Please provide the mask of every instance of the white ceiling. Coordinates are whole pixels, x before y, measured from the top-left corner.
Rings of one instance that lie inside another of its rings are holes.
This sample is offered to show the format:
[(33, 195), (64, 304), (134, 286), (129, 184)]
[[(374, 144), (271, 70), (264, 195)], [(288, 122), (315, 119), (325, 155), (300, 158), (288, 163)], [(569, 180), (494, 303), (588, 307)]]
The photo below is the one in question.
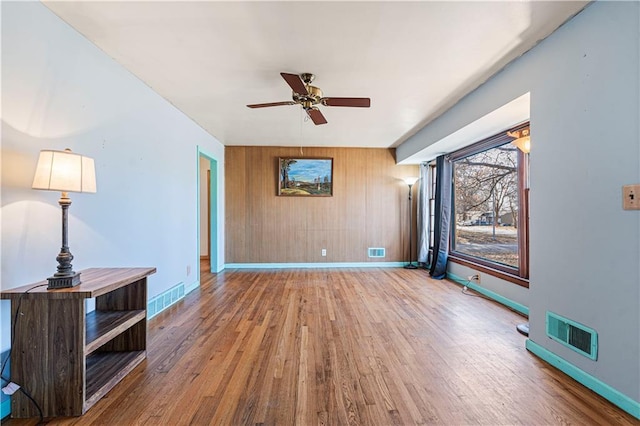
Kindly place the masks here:
[[(586, 1), (434, 2), (143, 2), (102, 1), (62, 2), (46, 1), (46, 6), (201, 126), (225, 145), (393, 147), (401, 143), (514, 59), (528, 50), (585, 6)], [(247, 109), (246, 104), (291, 100), (291, 91), (279, 72), (317, 74), (314, 82), (328, 97), (371, 97), (371, 108), (320, 107), (329, 124), (314, 126), (298, 105), (256, 109)]]
[(530, 93), (526, 93), (458, 130), (450, 134), (397, 163), (400, 164), (417, 164), (433, 160), (439, 155), (455, 151), (472, 143), (497, 134), (504, 131), (509, 128), (529, 120), (530, 116)]

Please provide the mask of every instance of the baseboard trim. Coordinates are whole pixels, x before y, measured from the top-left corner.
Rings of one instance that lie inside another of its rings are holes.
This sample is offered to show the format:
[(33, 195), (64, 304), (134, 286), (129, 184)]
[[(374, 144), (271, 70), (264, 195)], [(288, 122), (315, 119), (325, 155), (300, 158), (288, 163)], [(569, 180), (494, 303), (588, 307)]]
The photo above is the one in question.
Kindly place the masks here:
[[(11, 414), (11, 397), (0, 392), (0, 419), (3, 419)], [(11, 378), (10, 368), (11, 370), (11, 359), (7, 360), (10, 354), (10, 348), (0, 354), (0, 362), (6, 362), (5, 369), (2, 373), (3, 373), (3, 377)]]
[(197, 280), (185, 287), (185, 294), (187, 294), (196, 289), (200, 287), (200, 280)]
[(11, 413), (11, 399), (9, 398), (1, 402), (0, 407), (0, 419), (4, 419), (10, 415)]
[(284, 269), (307, 268), (360, 268), (383, 267), (402, 267), (408, 263), (406, 262), (333, 262), (331, 263), (327, 262), (325, 263), (235, 263), (225, 264), (225, 269)]
[(447, 272), (446, 276), (450, 280), (462, 286), (466, 286), (481, 294), (518, 312), (529, 317), (529, 308), (521, 304), (480, 286), (475, 283), (451, 273)]
[(538, 357), (569, 376), (586, 387), (590, 389), (620, 408), (640, 420), (640, 403), (636, 401), (589, 374), (563, 359), (529, 339), (526, 339), (526, 349)]

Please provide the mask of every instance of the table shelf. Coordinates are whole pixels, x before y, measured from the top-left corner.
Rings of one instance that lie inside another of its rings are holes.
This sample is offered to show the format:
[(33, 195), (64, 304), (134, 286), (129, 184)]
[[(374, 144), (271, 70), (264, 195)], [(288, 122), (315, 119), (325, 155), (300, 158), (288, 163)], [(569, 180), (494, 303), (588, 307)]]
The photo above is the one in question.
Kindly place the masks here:
[[(17, 323), (11, 326), (14, 332), (11, 356), (11, 380), (28, 391), (41, 408), (43, 417), (78, 416), (83, 414), (146, 358), (146, 332), (147, 276), (156, 272), (156, 268), (93, 268), (80, 271), (82, 283), (75, 287), (51, 290), (46, 290), (46, 281), (0, 292), (1, 299), (11, 299), (12, 318), (17, 318)], [(18, 391), (12, 397), (12, 418), (38, 417), (38, 411), (33, 403)], [(85, 301), (95, 297), (95, 310), (87, 314)], [(21, 315), (14, 316), (19, 307)]]
[(86, 333), (85, 356), (89, 355), (101, 346), (105, 344), (140, 321), (145, 319), (146, 315), (146, 310), (132, 310), (128, 311), (93, 311), (86, 315)]
[(145, 351), (131, 351), (129, 352), (95, 352), (86, 358), (86, 391), (84, 409), (85, 412), (98, 401), (133, 369), (145, 359), (146, 355)]

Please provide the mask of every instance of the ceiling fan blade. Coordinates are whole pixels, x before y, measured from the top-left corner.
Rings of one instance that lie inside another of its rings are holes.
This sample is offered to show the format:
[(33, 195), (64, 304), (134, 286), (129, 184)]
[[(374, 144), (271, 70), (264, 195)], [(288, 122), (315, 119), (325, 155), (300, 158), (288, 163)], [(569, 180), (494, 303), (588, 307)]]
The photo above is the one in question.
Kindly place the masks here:
[(315, 108), (310, 108), (306, 110), (306, 111), (308, 115), (314, 123), (316, 125), (326, 124), (327, 122), (326, 118), (323, 115), (319, 109)]
[(300, 77), (300, 76), (296, 74), (280, 73), (283, 78), (291, 88), (294, 92), (303, 95), (307, 95), (309, 94), (306, 88), (304, 83)]
[(275, 102), (271, 103), (255, 104), (247, 105), (247, 107), (252, 108), (259, 108), (276, 106), (291, 105), (295, 105), (296, 103), (292, 101), (284, 101), (282, 102)]
[(352, 107), (370, 107), (370, 98), (358, 98), (336, 97), (326, 97), (321, 99), (322, 105), (329, 106)]

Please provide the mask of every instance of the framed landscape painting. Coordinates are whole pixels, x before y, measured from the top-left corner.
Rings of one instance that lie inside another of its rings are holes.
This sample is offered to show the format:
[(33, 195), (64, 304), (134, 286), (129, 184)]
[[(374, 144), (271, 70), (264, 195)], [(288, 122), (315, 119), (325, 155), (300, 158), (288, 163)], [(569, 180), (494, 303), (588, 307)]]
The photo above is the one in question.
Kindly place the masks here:
[(332, 196), (333, 192), (333, 158), (312, 158), (290, 157), (279, 157), (278, 196)]

